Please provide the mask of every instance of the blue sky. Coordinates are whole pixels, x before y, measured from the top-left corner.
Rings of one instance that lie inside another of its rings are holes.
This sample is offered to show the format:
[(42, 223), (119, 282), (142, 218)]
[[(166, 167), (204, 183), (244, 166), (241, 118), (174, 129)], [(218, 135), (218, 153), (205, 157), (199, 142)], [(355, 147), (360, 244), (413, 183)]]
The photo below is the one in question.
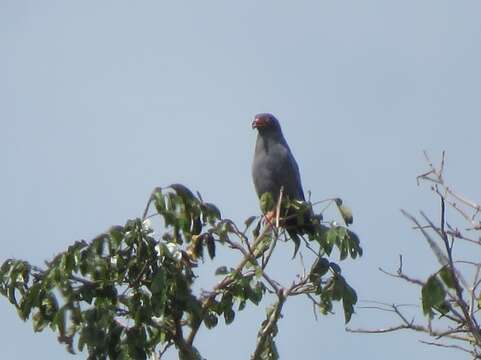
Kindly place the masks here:
[[(345, 274), (357, 290), (361, 300), (416, 303), (420, 292), (379, 273), (378, 266), (395, 269), (399, 253), (404, 255), (406, 271), (423, 277), (437, 269), (428, 248), (398, 211), (402, 208), (415, 212), (423, 208), (433, 217), (437, 215), (436, 201), (427, 188), (417, 186), (414, 178), (424, 170), (423, 150), (428, 150), (436, 158), (447, 150), (447, 179), (470, 198), (479, 199), (479, 144), (481, 105), (481, 3), (477, 1), (307, 1), (177, 2), (84, 1), (80, 2), (0, 0), (0, 160), (3, 171), (0, 180), (0, 204), (2, 260), (11, 256), (40, 264), (78, 239), (89, 239), (112, 225), (140, 215), (151, 188), (179, 181), (201, 192), (204, 198), (219, 205), (224, 215), (239, 222), (258, 211), (258, 204), (249, 173), (256, 133), (249, 126), (256, 112), (273, 112), (279, 119), (301, 169), (305, 190), (311, 190), (314, 200), (340, 195), (352, 208), (365, 253), (360, 261), (345, 263)], [(463, 354), (420, 345), (418, 334), (400, 333), (389, 335), (363, 336), (344, 333), (342, 312), (314, 321), (309, 302), (297, 298), (287, 305), (277, 341), (283, 359), (348, 358), (393, 359), (424, 358), (427, 351), (438, 359), (463, 358)], [(4, 299), (0, 299), (2, 357), (10, 359), (39, 358), (64, 359), (69, 356), (51, 333), (34, 334), (30, 322), (22, 323)], [(209, 359), (245, 359), (255, 344), (256, 330), (264, 315), (262, 308), (247, 310), (239, 324), (199, 333), (198, 348)], [(390, 324), (386, 315), (359, 310), (351, 325), (370, 327)], [(291, 275), (280, 263), (272, 270), (281, 278)]]

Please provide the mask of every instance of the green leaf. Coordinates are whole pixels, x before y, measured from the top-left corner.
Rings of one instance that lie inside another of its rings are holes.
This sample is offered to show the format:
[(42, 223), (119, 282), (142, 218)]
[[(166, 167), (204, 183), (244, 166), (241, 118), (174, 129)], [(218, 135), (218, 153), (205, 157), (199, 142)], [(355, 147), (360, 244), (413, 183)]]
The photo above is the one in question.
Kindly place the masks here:
[(65, 307), (61, 307), (56, 313), (53, 319), (53, 324), (56, 328), (60, 335), (60, 337), (64, 337), (65, 335), (66, 324), (65, 311)]
[(7, 290), (8, 298), (10, 303), (16, 306), (18, 306), (16, 297), (15, 295), (16, 289), (15, 285), (10, 285)]
[(263, 274), (263, 270), (262, 267), (258, 266), (255, 266), (255, 275), (256, 279), (260, 279), (261, 278)]
[(335, 227), (337, 234), (337, 235), (336, 243), (339, 245), (344, 241), (346, 240), (347, 236), (347, 231), (348, 229), (342, 226), (337, 226)]
[(321, 294), (320, 298), (321, 300), (319, 305), (319, 309), (321, 313), (321, 314), (326, 315), (330, 313), (332, 313), (332, 309), (333, 307), (331, 298), (329, 292), (325, 291), (324, 290)]
[(328, 256), (329, 255), (330, 255), (332, 251), (333, 246), (337, 243), (338, 235), (337, 229), (336, 227), (332, 227), (326, 232), (325, 237), (324, 250)]
[(425, 284), (422, 288), (422, 299), (423, 311), (426, 316), (432, 317), (432, 308), (441, 305), (444, 301), (446, 296), (446, 292), (444, 287), (436, 275), (432, 275)]
[(219, 304), (220, 309), (220, 313), (221, 313), (228, 309), (231, 309), (233, 305), (233, 297), (231, 293), (229, 292), (225, 292), (222, 296), (221, 300)]
[(300, 247), (301, 241), (300, 237), (295, 233), (292, 233), (291, 236), (291, 238), (295, 245), (294, 253), (292, 259), (294, 259)]
[(224, 310), (224, 316), (225, 322), (227, 325), (231, 324), (234, 320), (235, 316), (235, 312), (230, 308)]
[(203, 258), (203, 237), (201, 236), (196, 235), (192, 237), (192, 243), (190, 247), (188, 248), (191, 250), (194, 257), (194, 259), (201, 258)]
[(157, 188), (156, 186), (152, 192), (151, 197), (151, 199), (161, 198), (162, 196), (162, 189), (159, 185)]
[(338, 206), (338, 208), (341, 215), (346, 225), (349, 225), (353, 223), (353, 217), (351, 209), (343, 205)]
[(453, 274), (448, 265), (445, 265), (439, 272), (440, 276), (444, 283), (448, 288), (453, 289), (455, 288), (455, 280), (453, 276)]
[(81, 299), (89, 304), (91, 304), (93, 299), (94, 293), (93, 289), (89, 286), (85, 286), (85, 285), (79, 289), (79, 293), (81, 297)]
[(343, 300), (342, 298), (345, 318), (345, 323), (347, 324), (350, 320), (354, 311), (354, 306), (357, 302), (357, 295), (354, 289), (348, 284), (344, 280), (344, 285)]
[(159, 269), (152, 279), (151, 288), (151, 293), (155, 295), (160, 293), (163, 291), (166, 284), (166, 277), (165, 272), (161, 269)]
[(249, 218), (245, 220), (245, 224), (247, 230), (251, 225), (257, 218), (257, 216), (250, 216)]
[(3, 262), (2, 266), (0, 268), (0, 278), (2, 278), (6, 276), (9, 273), (14, 261), (13, 259), (7, 259), (7, 260)]
[(434, 307), (434, 309), (440, 313), (441, 315), (445, 315), (450, 312), (450, 307), (446, 300), (443, 303), (439, 305)]
[(261, 225), (262, 221), (260, 219), (257, 224), (253, 231), (253, 235), (254, 239), (258, 238), (258, 237), (260, 233)]
[(173, 189), (183, 200), (187, 202), (191, 202), (192, 200), (196, 199), (195, 196), (190, 189), (183, 185), (178, 183), (174, 183), (176, 184), (171, 184), (169, 187)]
[(340, 260), (342, 260), (346, 259), (349, 253), (350, 244), (349, 242), (350, 240), (347, 234), (347, 228), (341, 226), (337, 226), (333, 229), (335, 229), (337, 236), (335, 239), (335, 242), (340, 252)]
[(332, 299), (335, 300), (339, 301), (339, 300), (343, 299), (344, 295), (345, 287), (345, 281), (343, 277), (339, 275), (335, 276), (333, 280), (334, 280), (332, 288)]
[(339, 244), (340, 254), (340, 259), (341, 261), (347, 258), (349, 251), (349, 247), (348, 240), (347, 242), (345, 237), (343, 238), (339, 238), (342, 239)]
[(192, 221), (191, 233), (194, 235), (198, 235), (201, 233), (202, 229), (202, 223), (199, 216), (193, 216)]
[(330, 262), (330, 267), (335, 273), (340, 275), (342, 271), (341, 270), (340, 266), (337, 264), (333, 262)]
[(19, 314), (22, 320), (27, 320), (30, 315), (32, 307), (39, 307), (43, 299), (43, 293), (41, 290), (42, 283), (38, 282), (33, 285), (23, 297), (19, 307)]
[(144, 327), (139, 328), (135, 327), (131, 327), (127, 332), (127, 341), (129, 352), (129, 354), (133, 359), (146, 360), (147, 358), (146, 354), (143, 348), (146, 339), (146, 335)]
[(206, 244), (209, 256), (212, 260), (215, 257), (216, 251), (215, 243), (214, 238), (211, 233), (207, 233), (204, 237), (205, 244)]
[(244, 310), (244, 309), (246, 305), (246, 300), (244, 299), (239, 302), (238, 311), (240, 311)]
[(34, 332), (41, 332), (48, 324), (48, 323), (45, 319), (43, 314), (41, 311), (37, 311), (34, 315), (32, 320)]
[(263, 286), (262, 282), (257, 282), (256, 286), (253, 288), (248, 287), (246, 292), (249, 299), (252, 302), (256, 305), (258, 305), (262, 299), (265, 289), (264, 284)]
[(261, 211), (264, 213), (266, 213), (274, 209), (274, 202), (272, 194), (268, 192), (267, 192), (261, 195), (260, 202)]
[(347, 233), (349, 250), (350, 255), (352, 259), (354, 259), (358, 256), (362, 256), (363, 252), (361, 245), (360, 247), (360, 242), (359, 238), (356, 233), (352, 232), (351, 230), (347, 229)]
[(220, 266), (222, 267), (218, 267), (215, 272), (215, 275), (227, 275), (229, 272), (228, 268), (225, 266)]
[(214, 328), (218, 323), (218, 318), (214, 313), (210, 312), (204, 316), (204, 323), (207, 328), (210, 329)]
[(201, 206), (203, 210), (209, 218), (215, 220), (215, 219), (219, 220), (222, 218), (220, 210), (219, 211), (218, 207), (211, 203), (205, 202), (201, 204)]
[(311, 282), (315, 284), (319, 283), (322, 276), (327, 273), (328, 270), (330, 265), (328, 260), (325, 258), (320, 257), (316, 259), (315, 263), (314, 263), (309, 276)]
[(153, 201), (154, 199), (154, 204), (156, 209), (159, 214), (165, 214), (166, 210), (166, 207), (164, 195), (163, 195), (161, 190), (159, 187), (159, 190), (154, 192), (152, 195)]

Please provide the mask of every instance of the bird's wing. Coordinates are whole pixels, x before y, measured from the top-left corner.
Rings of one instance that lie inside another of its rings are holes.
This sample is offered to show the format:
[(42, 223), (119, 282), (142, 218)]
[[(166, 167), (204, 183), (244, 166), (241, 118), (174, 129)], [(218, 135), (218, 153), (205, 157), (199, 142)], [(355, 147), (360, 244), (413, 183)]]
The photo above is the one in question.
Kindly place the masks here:
[(276, 200), (279, 195), (281, 185), (284, 189), (283, 196), (288, 197), (292, 200), (305, 200), (298, 166), (289, 148), (283, 144), (278, 144), (275, 146), (270, 146), (268, 151), (259, 150), (256, 154), (253, 165), (253, 175), (255, 187), (259, 196), (266, 192), (270, 192)]
[(283, 163), (283, 171), (282, 182), (283, 182), (286, 195), (291, 199), (305, 201), (305, 199), (298, 165), (294, 157), (288, 147)]

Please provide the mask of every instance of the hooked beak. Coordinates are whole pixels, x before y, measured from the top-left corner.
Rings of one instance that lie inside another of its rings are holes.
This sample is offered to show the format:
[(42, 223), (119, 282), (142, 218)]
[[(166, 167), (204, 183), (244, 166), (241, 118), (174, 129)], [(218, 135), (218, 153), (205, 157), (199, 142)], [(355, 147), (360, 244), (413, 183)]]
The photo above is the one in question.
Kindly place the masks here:
[(267, 119), (260, 117), (262, 118), (256, 117), (252, 123), (252, 129), (260, 128), (264, 127), (268, 124), (268, 120), (265, 120)]

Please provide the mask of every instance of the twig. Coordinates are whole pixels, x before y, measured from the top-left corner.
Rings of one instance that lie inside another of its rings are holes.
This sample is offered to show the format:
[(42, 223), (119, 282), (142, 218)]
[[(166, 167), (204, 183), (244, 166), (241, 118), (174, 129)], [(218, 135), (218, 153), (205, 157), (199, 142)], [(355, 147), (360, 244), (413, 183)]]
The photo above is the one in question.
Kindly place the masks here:
[(269, 249), (266, 256), (262, 258), (262, 269), (264, 270), (269, 262), (270, 259), (277, 244), (278, 236), (274, 236), (273, 240), (270, 245)]
[(280, 289), (277, 294), (279, 299), (275, 305), (275, 309), (271, 313), (266, 324), (260, 329), (257, 343), (256, 348), (254, 352), (251, 357), (251, 360), (259, 360), (263, 350), (265, 349), (265, 343), (269, 337), (275, 335), (273, 333), (278, 320), (281, 316), (281, 312), (284, 304), (292, 289), (292, 287), (286, 291), (287, 290)]
[[(423, 153), (428, 164), (428, 171), (417, 177), (417, 182), (426, 181), (431, 183), (431, 190), (439, 196), (440, 202), (440, 225), (436, 226), (425, 213), (421, 212), (421, 217), (428, 223), (422, 226), (417, 219), (402, 209), (403, 215), (408, 218), (416, 230), (420, 231), (443, 268), (448, 270), (452, 282), (447, 283), (445, 278), (442, 282), (447, 296), (442, 306), (446, 306), (448, 311), (438, 318), (450, 323), (449, 329), (439, 330), (433, 329), (435, 319), (429, 315), (425, 325), (415, 324), (414, 320), (410, 321), (400, 310), (399, 305), (390, 305), (382, 303), (375, 303), (371, 306), (360, 307), (380, 311), (394, 312), (402, 323), (387, 328), (371, 329), (347, 329), (347, 331), (361, 333), (384, 333), (407, 329), (426, 333), (437, 339), (450, 339), (464, 342), (472, 346), (473, 351), (455, 344), (446, 344), (434, 342), (420, 341), (426, 344), (457, 349), (470, 353), (477, 359), (481, 358), (478, 352), (481, 348), (481, 332), (475, 315), (479, 312), (478, 305), (479, 293), (478, 288), (481, 283), (481, 262), (454, 259), (453, 248), (456, 238), (481, 246), (481, 238), (475, 239), (464, 236), (458, 229), (450, 226), (446, 218), (447, 208), (451, 208), (472, 226), (466, 230), (481, 230), (481, 223), (476, 220), (481, 212), (481, 206), (454, 192), (444, 181), (445, 157), (445, 152), (443, 152), (440, 167), (436, 168), (426, 152)], [(410, 283), (423, 287), (425, 283), (404, 274), (402, 257), (400, 255), (398, 273), (392, 273), (379, 268), (386, 275), (404, 280)], [(457, 264), (467, 264), (475, 266), (474, 275), (470, 286), (457, 268)], [(441, 239), (441, 247), (439, 241), (433, 232)]]
[[(210, 307), (216, 296), (220, 290), (225, 288), (235, 281), (235, 278), (240, 275), (243, 269), (246, 265), (252, 258), (251, 254), (248, 253), (246, 257), (246, 254), (234, 271), (228, 275), (214, 287), (210, 294), (204, 301), (202, 306), (204, 311)], [(195, 337), (202, 323), (202, 320), (199, 320), (198, 322), (192, 325), (192, 328), (186, 342), (191, 346), (192, 346)], [(270, 229), (267, 225), (254, 241), (251, 248), (255, 249), (259, 244)]]
[(387, 271), (381, 268), (377, 268), (380, 269), (378, 270), (389, 276), (402, 279), (408, 282), (421, 286), (421, 287), (425, 285), (425, 283), (420, 280), (412, 278), (408, 276), (403, 273), (397, 273), (395, 274)]
[(479, 354), (478, 354), (474, 351), (467, 349), (458, 345), (452, 344), (446, 344), (431, 342), (422, 340), (418, 340), (422, 343), (428, 345), (446, 348), (451, 348), (463, 351), (468, 353), (472, 355), (476, 359), (480, 359)]
[(282, 186), (281, 185), (279, 197), (277, 202), (276, 211), (276, 227), (278, 230), (279, 226), (279, 220), (280, 216), (281, 204), (283, 196), (284, 187)]
[(195, 355), (194, 350), (191, 343), (189, 343), (184, 339), (182, 327), (181, 323), (181, 319), (177, 316), (178, 317), (174, 319), (175, 323), (175, 328), (174, 341), (176, 346), (179, 350), (181, 354), (181, 359), (192, 360), (196, 360), (197, 357)]
[(412, 325), (396, 325), (398, 326), (387, 327), (389, 328), (369, 329), (358, 329), (346, 328), (346, 331), (352, 333), (376, 334), (381, 333), (387, 333), (405, 329), (409, 329), (418, 331), (427, 332), (428, 332), (424, 327)]

